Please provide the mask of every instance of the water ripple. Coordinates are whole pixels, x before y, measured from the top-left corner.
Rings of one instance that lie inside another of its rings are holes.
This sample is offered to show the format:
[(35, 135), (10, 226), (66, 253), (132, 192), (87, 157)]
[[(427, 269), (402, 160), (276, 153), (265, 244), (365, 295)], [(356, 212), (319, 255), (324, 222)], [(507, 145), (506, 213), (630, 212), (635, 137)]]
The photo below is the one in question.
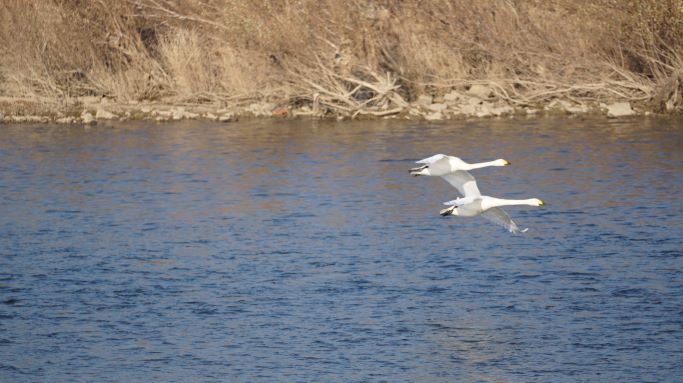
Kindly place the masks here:
[[(247, 121), (228, 125), (191, 122), (163, 125), (132, 123), (90, 127), (4, 126), (0, 133), (0, 212), (0, 382), (230, 381), (241, 382), (302, 381), (354, 382), (358, 381), (475, 382), (677, 381), (683, 373), (683, 270), (682, 265), (683, 141), (678, 121), (650, 118), (625, 122), (585, 119), (499, 120), (428, 125), (401, 122)], [(542, 209), (509, 209), (513, 218), (530, 232), (515, 237), (483, 220), (438, 217), (441, 202), (456, 197), (451, 187), (439, 179), (408, 177), (413, 161), (440, 152), (457, 154), (470, 161), (509, 157), (514, 166), (477, 171), (479, 187), (489, 195), (514, 197), (537, 196), (550, 203)]]

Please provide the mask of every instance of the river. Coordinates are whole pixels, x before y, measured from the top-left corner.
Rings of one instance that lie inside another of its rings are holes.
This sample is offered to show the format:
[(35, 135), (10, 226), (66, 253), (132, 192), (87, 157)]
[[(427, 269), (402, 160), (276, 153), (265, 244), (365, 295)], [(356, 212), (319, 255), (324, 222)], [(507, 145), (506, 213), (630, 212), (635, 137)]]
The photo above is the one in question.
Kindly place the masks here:
[[(185, 122), (164, 124), (129, 122), (90, 126), (0, 125), (0, 381), (5, 382), (384, 382), (676, 382), (683, 376), (683, 120), (666, 118), (603, 119), (570, 117), (444, 122), (256, 120), (224, 124)], [(408, 170), (416, 160), (438, 153), (454, 154), (472, 162), (506, 158), (513, 165), (472, 171), (483, 194), (505, 198), (542, 198), (547, 205), (506, 209), (526, 234), (513, 235), (481, 218), (439, 217), (442, 202), (458, 197), (451, 185), (436, 177), (409, 177)]]

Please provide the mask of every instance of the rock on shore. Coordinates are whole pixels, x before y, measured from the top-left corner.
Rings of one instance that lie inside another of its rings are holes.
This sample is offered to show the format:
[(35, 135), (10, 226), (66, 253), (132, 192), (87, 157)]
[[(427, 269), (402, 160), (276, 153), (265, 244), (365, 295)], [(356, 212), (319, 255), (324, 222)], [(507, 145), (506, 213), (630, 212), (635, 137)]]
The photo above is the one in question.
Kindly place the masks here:
[(606, 106), (607, 112), (607, 117), (611, 118), (628, 116), (632, 116), (637, 113), (631, 108), (630, 102), (618, 102)]
[(586, 104), (564, 99), (554, 99), (549, 102), (532, 105), (511, 104), (497, 96), (494, 88), (476, 83), (468, 88), (453, 89), (440, 94), (426, 94), (416, 97), (412, 103), (397, 108), (380, 110), (373, 109), (356, 111), (348, 113), (306, 104), (295, 106), (287, 103), (261, 102), (253, 102), (244, 106), (231, 106), (211, 104), (191, 104), (175, 105), (171, 103), (140, 101), (119, 102), (93, 97), (84, 97), (72, 100), (72, 105), (65, 110), (44, 108), (45, 114), (28, 114), (22, 108), (33, 111), (39, 108), (30, 105), (30, 100), (0, 99), (0, 122), (19, 123), (53, 122), (63, 124), (79, 123), (86, 124), (95, 124), (99, 121), (126, 120), (148, 120), (160, 122), (199, 119), (224, 123), (235, 121), (241, 118), (295, 118), (299, 116), (321, 118), (353, 118), (357, 116), (369, 116), (363, 118), (397, 118), (434, 121), (462, 118), (490, 118), (512, 116), (537, 116), (558, 114), (575, 115), (591, 113), (605, 115), (610, 118), (629, 116), (637, 114), (629, 102), (616, 102), (609, 104)]

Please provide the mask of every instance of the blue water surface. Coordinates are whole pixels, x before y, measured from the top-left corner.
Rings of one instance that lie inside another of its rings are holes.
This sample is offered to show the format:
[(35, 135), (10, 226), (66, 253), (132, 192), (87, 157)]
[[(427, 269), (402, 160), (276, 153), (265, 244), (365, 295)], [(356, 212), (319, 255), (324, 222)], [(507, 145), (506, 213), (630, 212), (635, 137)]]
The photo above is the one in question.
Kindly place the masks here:
[[(227, 124), (184, 122), (168, 124), (129, 122), (91, 126), (0, 125), (0, 382), (681, 382), (683, 366), (683, 120), (658, 118), (611, 120), (599, 118), (460, 121), (437, 124), (402, 122), (247, 121)], [(481, 218), (440, 217), (441, 202), (457, 198), (454, 188), (436, 177), (411, 178), (407, 173), (415, 160), (439, 153), (453, 154), (473, 162), (506, 158), (513, 166), (473, 171), (484, 194), (506, 198), (543, 198), (546, 207), (509, 207), (508, 212), (527, 233), (515, 236)]]

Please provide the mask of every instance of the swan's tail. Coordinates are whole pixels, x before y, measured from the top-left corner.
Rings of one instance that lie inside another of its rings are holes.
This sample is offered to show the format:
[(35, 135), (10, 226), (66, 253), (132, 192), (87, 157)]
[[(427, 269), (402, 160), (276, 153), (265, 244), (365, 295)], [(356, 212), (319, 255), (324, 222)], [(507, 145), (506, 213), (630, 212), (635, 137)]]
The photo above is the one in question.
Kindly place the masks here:
[(409, 172), (411, 176), (417, 176), (426, 175), (424, 172), (424, 170), (428, 168), (428, 165), (424, 165), (416, 168), (411, 168)]

